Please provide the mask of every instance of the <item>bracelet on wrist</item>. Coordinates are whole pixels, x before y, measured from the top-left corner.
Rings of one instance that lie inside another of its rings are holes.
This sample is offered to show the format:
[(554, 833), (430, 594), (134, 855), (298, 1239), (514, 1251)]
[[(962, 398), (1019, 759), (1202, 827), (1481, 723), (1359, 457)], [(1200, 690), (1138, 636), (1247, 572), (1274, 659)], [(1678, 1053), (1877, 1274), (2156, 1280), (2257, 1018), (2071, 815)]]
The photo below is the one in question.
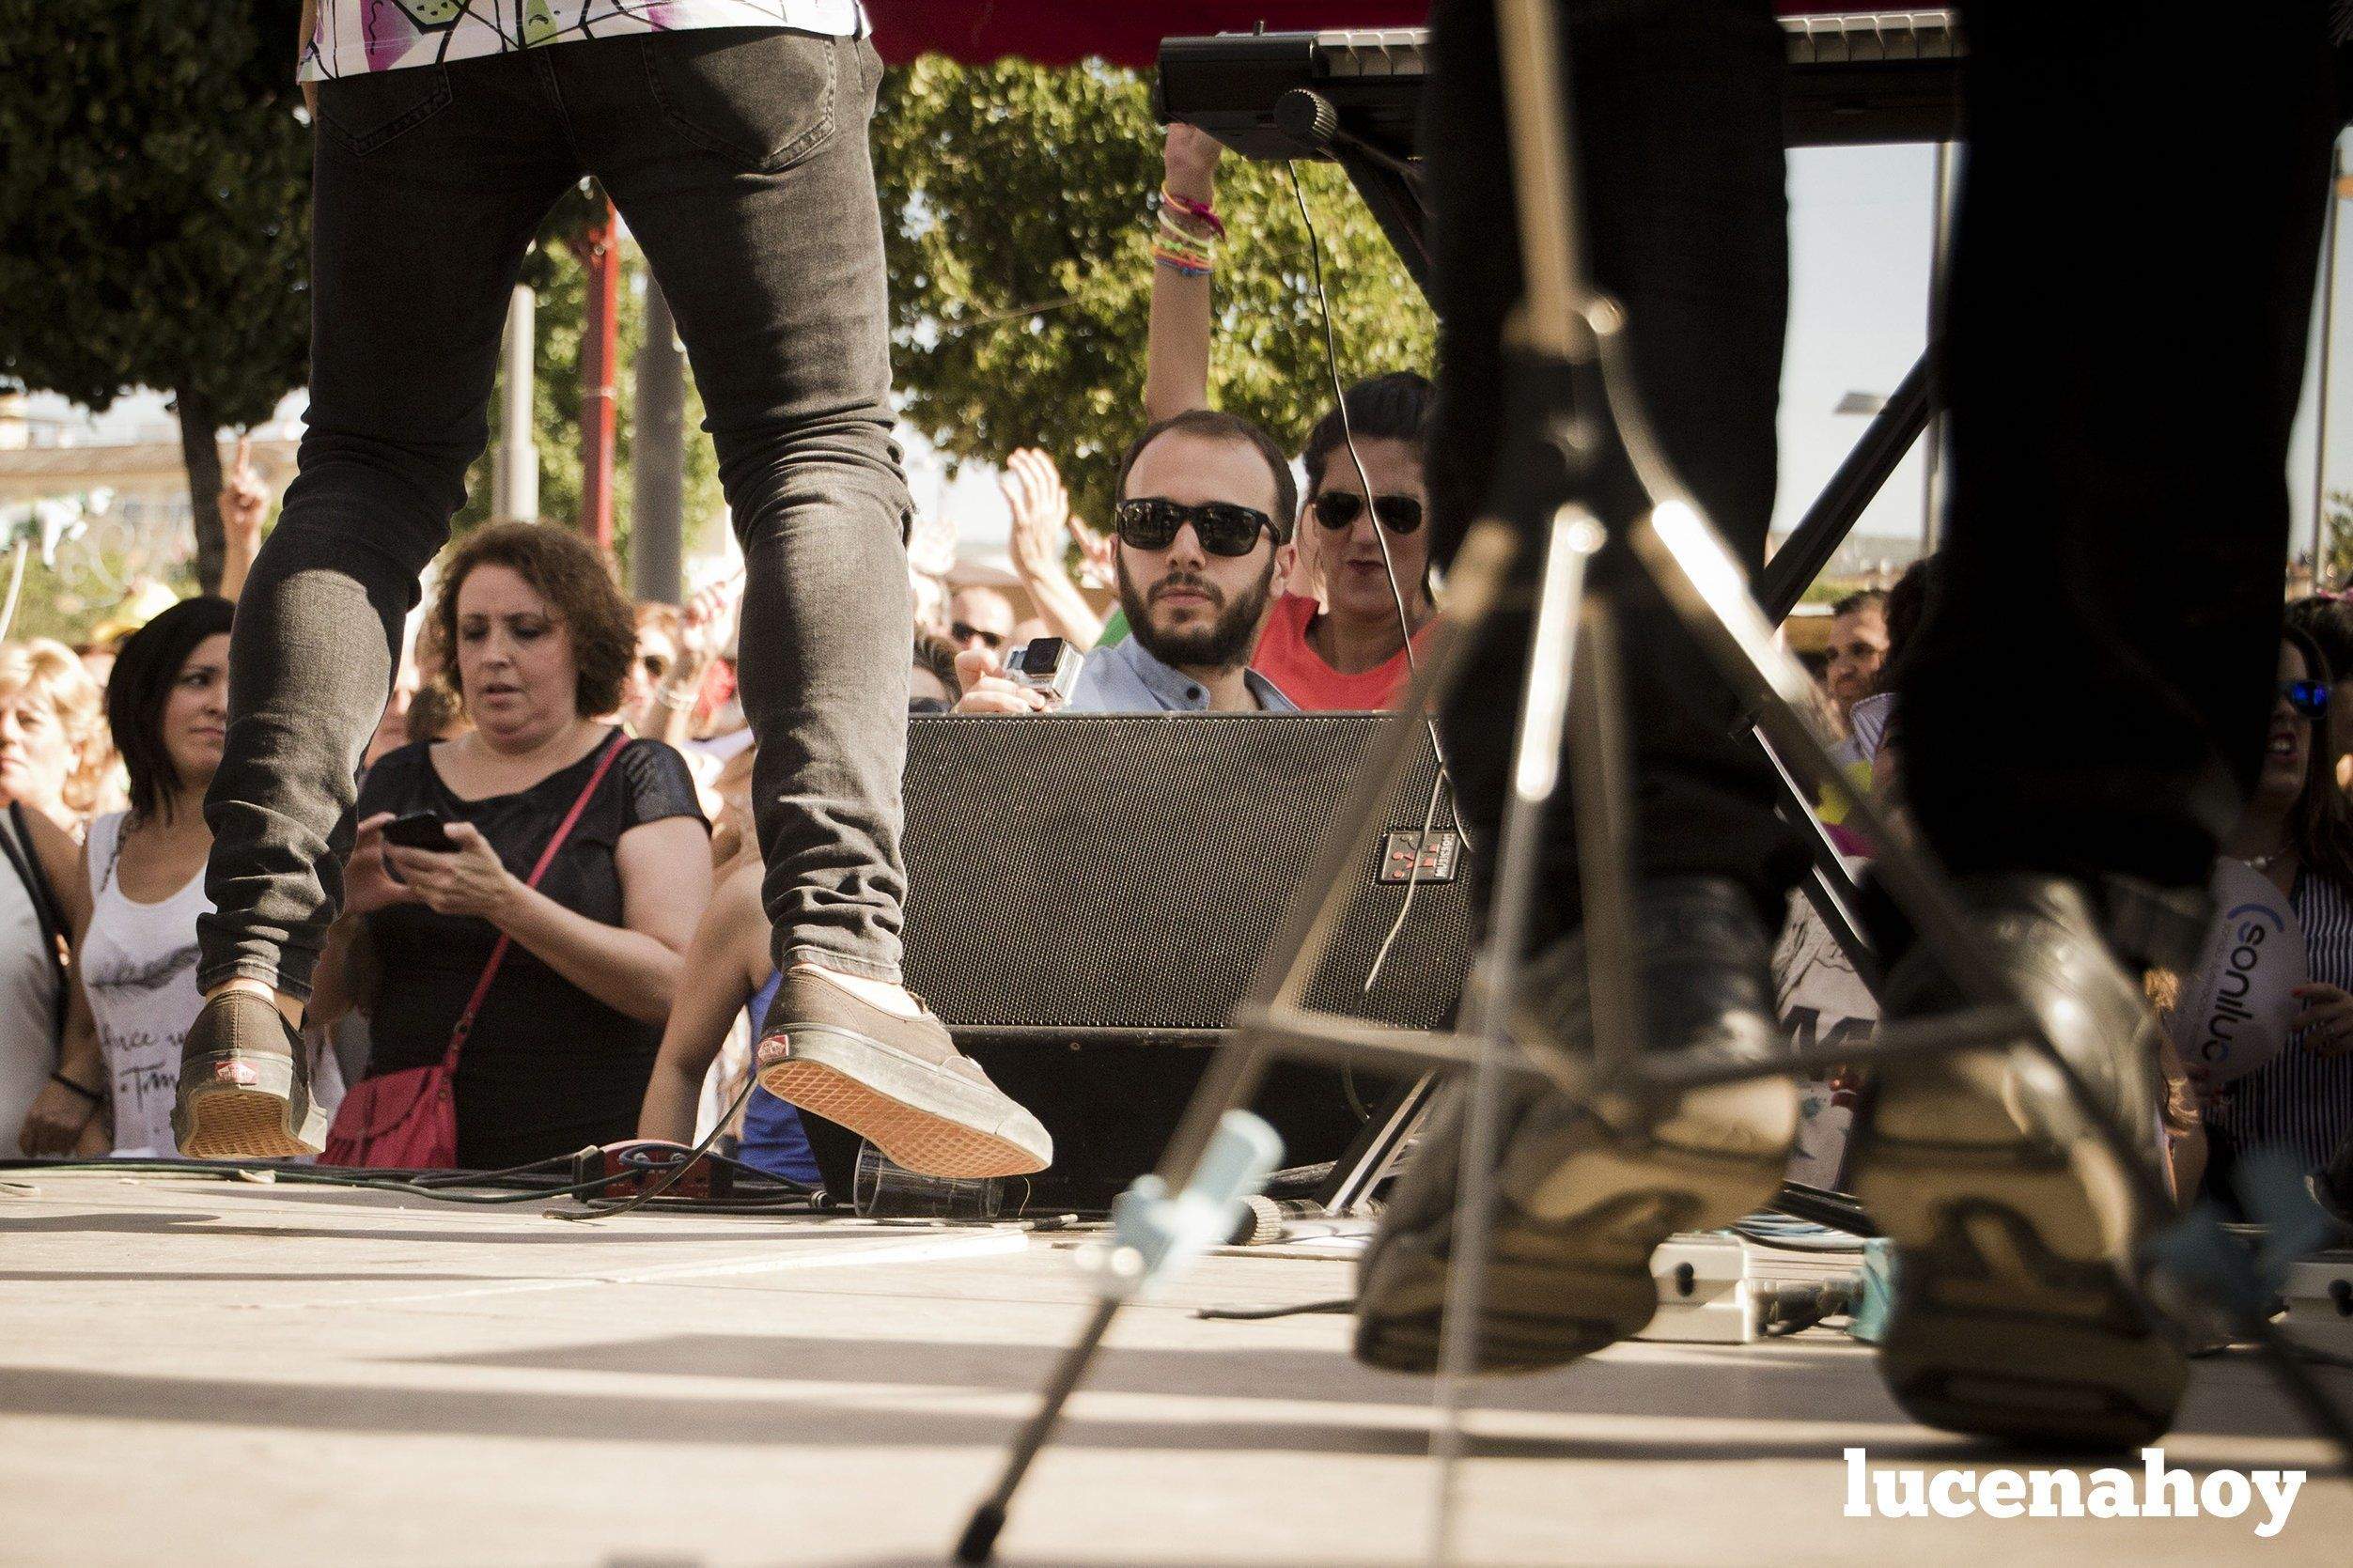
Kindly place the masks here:
[(681, 710), (691, 707), (696, 699), (696, 691), (691, 687), (675, 687), (666, 684), (657, 688), (654, 693), (654, 701), (658, 706), (674, 710)]
[(92, 1089), (71, 1079), (61, 1071), (53, 1071), (49, 1076), (51, 1081), (66, 1088), (96, 1106), (104, 1105), (105, 1097), (101, 1091)]
[(1209, 276), (1213, 269), (1208, 264), (1195, 262), (1162, 250), (1155, 249), (1153, 258), (1156, 264), (1188, 278), (1197, 278)]
[(1221, 240), (1226, 237), (1225, 226), (1209, 203), (1198, 202), (1171, 191), (1164, 184), (1161, 193), (1164, 211), (1172, 208), (1200, 223)]

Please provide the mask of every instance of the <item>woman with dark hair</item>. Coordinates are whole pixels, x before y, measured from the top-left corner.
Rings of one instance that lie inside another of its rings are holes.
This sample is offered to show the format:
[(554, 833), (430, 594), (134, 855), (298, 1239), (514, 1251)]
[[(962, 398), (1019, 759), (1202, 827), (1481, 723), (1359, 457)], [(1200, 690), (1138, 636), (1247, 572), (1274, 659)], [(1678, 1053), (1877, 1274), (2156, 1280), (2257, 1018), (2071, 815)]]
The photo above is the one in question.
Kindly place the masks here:
[[(471, 727), (453, 740), (407, 744), (380, 759), (361, 785), (344, 915), (332, 929), (309, 1017), (319, 1023), (355, 1004), (370, 1017), (370, 1078), (443, 1062), (471, 1001), (475, 1005), (454, 1074), (458, 1164), (498, 1169), (632, 1136), (685, 950), (710, 893), (710, 854), (693, 781), (680, 753), (659, 740), (631, 738), (596, 717), (616, 712), (637, 643), (632, 614), (594, 550), (567, 529), (513, 522), (474, 531), (447, 557), (430, 617)], [(401, 846), (386, 839), (388, 822), (420, 815), (440, 819), (447, 849)], [(535, 885), (530, 875), (553, 844), (558, 846)]]
[(2304, 935), (2309, 983), (2295, 993), (2304, 1004), (2284, 1048), (2269, 1063), (2228, 1085), (2203, 1111), (2207, 1143), (2206, 1186), (2228, 1198), (2228, 1172), (2239, 1155), (2266, 1145), (2283, 1149), (2308, 1171), (2323, 1170), (2353, 1126), (2353, 810), (2335, 783), (2325, 724), (2331, 675), (2327, 661), (2311, 637), (2292, 628), (2283, 635), (2278, 691), (2261, 779), (2244, 818), (2222, 853), (2252, 864), (2288, 894)]
[(203, 875), (213, 837), (203, 814), (203, 799), (222, 758), (232, 604), (223, 598), (200, 597), (181, 601), (154, 617), (122, 644), (110, 673), (106, 700), (108, 724), (128, 777), (130, 808), (94, 820), (85, 848), (92, 913), (75, 964), (81, 1005), (68, 1017), (67, 1073), (78, 1077), (74, 1063), (93, 1055), (101, 1067), (112, 1121), (112, 1150), (119, 1156), (170, 1156), (176, 1150), (169, 1123), (183, 1040), (202, 1003), (195, 981), (197, 916), (211, 909)]

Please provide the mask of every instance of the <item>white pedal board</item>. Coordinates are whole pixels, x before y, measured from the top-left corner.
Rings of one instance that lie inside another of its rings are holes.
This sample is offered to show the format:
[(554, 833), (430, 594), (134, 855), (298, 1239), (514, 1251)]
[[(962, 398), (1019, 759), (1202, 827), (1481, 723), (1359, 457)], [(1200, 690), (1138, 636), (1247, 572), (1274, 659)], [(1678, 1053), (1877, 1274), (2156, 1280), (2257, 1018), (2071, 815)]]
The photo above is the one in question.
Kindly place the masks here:
[(1777, 1248), (1729, 1232), (1676, 1233), (1654, 1251), (1650, 1265), (1660, 1297), (1659, 1311), (1638, 1339), (1668, 1343), (1745, 1344), (1763, 1337), (1763, 1326), (1777, 1292), (1785, 1287), (1856, 1282), (1862, 1268), (1861, 1253)]

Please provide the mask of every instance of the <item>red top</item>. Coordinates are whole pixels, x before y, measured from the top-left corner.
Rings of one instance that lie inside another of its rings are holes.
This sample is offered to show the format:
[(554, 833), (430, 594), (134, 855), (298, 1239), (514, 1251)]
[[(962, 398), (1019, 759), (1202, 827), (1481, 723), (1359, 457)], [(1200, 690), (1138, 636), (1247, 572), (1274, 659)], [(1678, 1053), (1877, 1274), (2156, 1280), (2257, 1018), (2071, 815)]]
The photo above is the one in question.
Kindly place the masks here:
[[(1404, 648), (1379, 666), (1360, 674), (1342, 674), (1329, 665), (1307, 640), (1307, 630), (1319, 610), (1317, 600), (1287, 592), (1277, 598), (1250, 665), (1271, 680), (1304, 711), (1372, 711), (1391, 706), (1409, 682), (1412, 670)], [(1425, 644), (1431, 627), (1427, 623), (1412, 639), (1417, 654)]]

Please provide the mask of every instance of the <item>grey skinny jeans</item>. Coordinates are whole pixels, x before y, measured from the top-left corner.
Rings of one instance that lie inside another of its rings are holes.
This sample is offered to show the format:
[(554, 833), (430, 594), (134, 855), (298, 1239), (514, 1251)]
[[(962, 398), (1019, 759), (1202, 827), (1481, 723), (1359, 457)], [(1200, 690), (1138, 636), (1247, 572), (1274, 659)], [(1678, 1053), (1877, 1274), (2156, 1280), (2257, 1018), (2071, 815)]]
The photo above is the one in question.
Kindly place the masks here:
[(487, 412), (508, 299), (533, 235), (561, 194), (593, 175), (617, 206), (670, 301), (705, 403), (746, 567), (740, 697), (759, 744), (754, 801), (779, 964), (808, 960), (886, 981), (898, 978), (904, 879), (899, 846), (910, 638), (904, 541), (910, 499), (892, 441), (883, 246), (865, 135), (880, 66), (868, 42), (777, 30), (713, 28), (590, 40), (322, 83), (315, 154), (311, 403), (295, 481), (241, 598), (231, 654), (230, 728), (206, 813), (215, 837), (206, 885), (216, 911), (200, 921), (202, 985), (247, 975), (303, 998), (343, 887), (336, 831), (355, 799), (354, 773), (389, 691), (403, 625), (488, 436)]

